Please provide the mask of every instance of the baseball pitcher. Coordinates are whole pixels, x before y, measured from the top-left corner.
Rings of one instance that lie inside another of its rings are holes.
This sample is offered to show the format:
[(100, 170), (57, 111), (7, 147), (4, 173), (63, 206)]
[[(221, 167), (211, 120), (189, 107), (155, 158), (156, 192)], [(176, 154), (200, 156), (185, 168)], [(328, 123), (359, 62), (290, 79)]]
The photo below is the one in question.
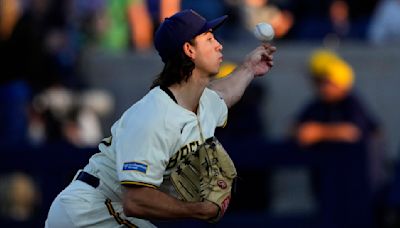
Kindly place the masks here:
[(112, 126), (110, 137), (104, 139), (99, 145), (100, 152), (91, 157), (86, 167), (79, 171), (73, 181), (56, 197), (49, 211), (45, 226), (49, 228), (80, 227), (153, 227), (152, 220), (197, 219), (213, 222), (220, 220), (229, 205), (231, 186), (236, 174), (235, 167), (228, 154), (214, 136), (215, 127), (222, 127), (226, 124), (228, 109), (240, 99), (245, 89), (254, 77), (264, 75), (272, 68), (275, 48), (268, 44), (262, 44), (250, 53), (243, 62), (230, 76), (217, 80), (212, 80), (219, 70), (220, 65), (223, 60), (222, 46), (215, 38), (213, 32), (223, 24), (227, 16), (208, 21), (193, 10), (184, 10), (164, 20), (156, 32), (154, 42), (156, 50), (165, 64), (162, 71), (155, 80), (150, 91), (139, 101), (131, 106)]

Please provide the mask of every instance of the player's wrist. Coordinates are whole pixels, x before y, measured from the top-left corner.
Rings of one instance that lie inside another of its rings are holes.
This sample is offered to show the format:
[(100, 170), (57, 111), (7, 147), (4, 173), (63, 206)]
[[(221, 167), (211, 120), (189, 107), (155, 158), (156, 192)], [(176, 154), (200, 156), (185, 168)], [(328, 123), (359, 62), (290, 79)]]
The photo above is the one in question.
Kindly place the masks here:
[(207, 221), (218, 216), (219, 212), (219, 207), (215, 204), (211, 202), (207, 201), (203, 202), (190, 203), (189, 210), (193, 212), (193, 217), (196, 219), (203, 220)]
[(206, 216), (202, 219), (208, 221), (217, 217), (218, 217), (220, 209), (219, 208), (217, 204), (207, 201), (206, 201), (202, 203), (204, 208), (203, 208), (205, 215)]
[(242, 72), (243, 75), (249, 76), (253, 78), (255, 77), (255, 71), (253, 66), (250, 60), (246, 60), (242, 65), (238, 67), (237, 71), (240, 72)]

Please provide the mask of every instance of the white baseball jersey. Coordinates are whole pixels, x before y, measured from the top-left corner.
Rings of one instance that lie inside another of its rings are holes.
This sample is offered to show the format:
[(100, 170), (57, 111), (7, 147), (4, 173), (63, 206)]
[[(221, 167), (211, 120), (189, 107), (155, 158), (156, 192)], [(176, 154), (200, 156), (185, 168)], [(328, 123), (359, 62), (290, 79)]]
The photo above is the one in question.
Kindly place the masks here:
[[(129, 108), (111, 128), (112, 136), (103, 140), (99, 147), (101, 152), (94, 155), (83, 170), (101, 179), (98, 189), (104, 194), (105, 198), (114, 203), (121, 203), (121, 185), (141, 185), (155, 188), (174, 196), (173, 186), (169, 181), (169, 176), (172, 168), (189, 153), (193, 152), (203, 142), (202, 140), (213, 136), (216, 127), (225, 125), (228, 109), (222, 98), (215, 92), (206, 88), (201, 96), (197, 114), (190, 111), (177, 104), (170, 95), (159, 87), (155, 87), (139, 101)], [(148, 221), (132, 218), (133, 223), (151, 225)]]

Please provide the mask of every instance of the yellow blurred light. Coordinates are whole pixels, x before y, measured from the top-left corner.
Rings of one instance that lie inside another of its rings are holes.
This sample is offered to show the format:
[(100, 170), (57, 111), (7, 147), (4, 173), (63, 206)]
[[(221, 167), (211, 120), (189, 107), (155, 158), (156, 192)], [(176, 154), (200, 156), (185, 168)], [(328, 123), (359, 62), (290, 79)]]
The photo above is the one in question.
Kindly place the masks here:
[(224, 62), (224, 64), (223, 62), (218, 73), (215, 77), (216, 78), (221, 78), (225, 77), (234, 71), (237, 66), (235, 63), (228, 62)]
[(335, 61), (330, 64), (327, 65), (326, 70), (326, 79), (328, 80), (337, 86), (346, 90), (350, 89), (352, 86), (354, 82), (354, 75), (353, 70), (350, 65), (343, 61)]
[(354, 82), (354, 73), (352, 67), (345, 61), (332, 51), (325, 49), (320, 49), (313, 52), (310, 58), (309, 65), (312, 76), (317, 78), (329, 80), (329, 81), (337, 86), (346, 90), (351, 88)]
[(313, 76), (317, 76), (318, 77), (325, 74), (326, 66), (330, 64), (330, 63), (334, 61), (338, 61), (340, 58), (333, 52), (329, 50), (325, 49), (320, 49), (315, 51), (314, 51), (311, 56), (309, 62), (309, 67), (311, 72)]

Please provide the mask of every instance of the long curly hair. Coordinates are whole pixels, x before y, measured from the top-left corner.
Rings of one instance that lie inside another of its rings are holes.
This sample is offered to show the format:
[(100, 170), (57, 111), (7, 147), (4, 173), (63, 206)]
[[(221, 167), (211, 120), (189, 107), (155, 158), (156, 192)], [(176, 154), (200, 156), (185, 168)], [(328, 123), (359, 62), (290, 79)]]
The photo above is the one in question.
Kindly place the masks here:
[[(168, 87), (174, 84), (178, 83), (178, 84), (189, 79), (195, 66), (194, 62), (185, 54), (182, 49), (180, 52), (173, 56), (166, 62), (162, 71), (156, 78), (151, 85), (151, 89), (157, 86), (161, 86)], [(188, 42), (192, 45), (196, 43), (192, 40)]]

